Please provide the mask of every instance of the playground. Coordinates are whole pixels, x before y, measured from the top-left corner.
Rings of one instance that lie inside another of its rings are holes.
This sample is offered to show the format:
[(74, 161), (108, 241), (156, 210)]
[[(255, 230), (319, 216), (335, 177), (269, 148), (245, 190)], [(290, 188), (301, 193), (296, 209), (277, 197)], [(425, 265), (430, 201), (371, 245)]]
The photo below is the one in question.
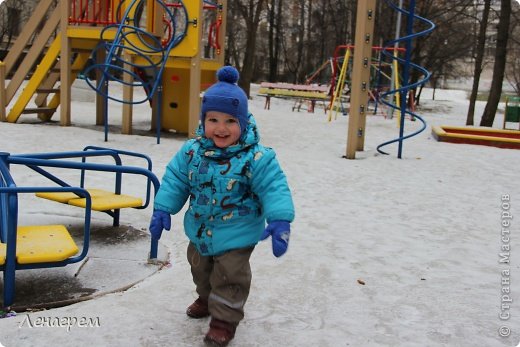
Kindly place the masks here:
[[(260, 243), (253, 254), (253, 286), (242, 327), (231, 345), (238, 346), (335, 346), (348, 344), (354, 346), (436, 346), (457, 345), (516, 346), (519, 340), (520, 310), (514, 303), (520, 299), (511, 279), (511, 318), (505, 322), (499, 319), (503, 269), (509, 269), (511, 278), (520, 277), (520, 246), (515, 216), (519, 215), (517, 174), (520, 169), (517, 150), (474, 145), (437, 142), (428, 130), (409, 140), (402, 160), (379, 154), (375, 147), (396, 130), (396, 123), (379, 117), (367, 117), (366, 148), (355, 161), (344, 160), (346, 116), (329, 123), (326, 115), (291, 112), (292, 101), (273, 98), (270, 111), (264, 109), (264, 98), (255, 97), (249, 105), (257, 119), (264, 144), (275, 148), (293, 189), (297, 214), (288, 254), (278, 260), (271, 255), (270, 244)], [(188, 346), (198, 345), (208, 321), (193, 321), (185, 316), (184, 310), (195, 296), (185, 252), (187, 240), (182, 231), (182, 213), (173, 217), (173, 229), (165, 234), (159, 243), (170, 255), (170, 265), (139, 281), (126, 291), (109, 293), (75, 304), (43, 311), (18, 312), (16, 316), (0, 319), (1, 342), (4, 346), (65, 345), (74, 340), (77, 346), (165, 345)], [(113, 132), (105, 143), (102, 125), (93, 128), (89, 116), (95, 107), (91, 102), (73, 101), (73, 108), (77, 110), (75, 131), (55, 124), (22, 124), (0, 123), (3, 150), (11, 153), (54, 152), (90, 145), (104, 146), (150, 154), (156, 176), (161, 177), (167, 163), (185, 139), (166, 135), (158, 146), (153, 134), (125, 135)], [(459, 125), (467, 108), (466, 91), (438, 90), (434, 101), (425, 90), (421, 113), (429, 125)], [(20, 217), (23, 222), (52, 217), (57, 212), (67, 217), (64, 224), (77, 227), (83, 220), (83, 209), (35, 198), (25, 204)], [(123, 209), (121, 213), (121, 227), (146, 231), (152, 210)], [(499, 264), (502, 240), (501, 217), (505, 205), (512, 215), (510, 264)], [(56, 318), (99, 318), (100, 327), (46, 327), (35, 324)], [(92, 224), (110, 228), (113, 219), (105, 214), (93, 211)], [(131, 250), (123, 239), (112, 246), (120, 259), (130, 255)], [(142, 251), (134, 256), (146, 261), (150, 239), (142, 238)], [(125, 273), (111, 273), (111, 280), (125, 286), (129, 284)], [(30, 185), (36, 183), (36, 176), (21, 174), (16, 181)], [(512, 331), (510, 338), (501, 338), (497, 333), (501, 325), (509, 325)], [(137, 110), (135, 122), (144, 126), (148, 117)], [(141, 185), (125, 186), (127, 194), (138, 195)], [(500, 111), (495, 122), (495, 129), (503, 127)], [(476, 114), (481, 114), (484, 104), (478, 101)], [(510, 206), (501, 199), (504, 195), (510, 195)]]
[[(370, 62), (374, 49), (368, 33), (356, 38), (356, 49), (345, 45), (343, 64), (337, 64), (338, 82), (345, 82), (348, 69), (352, 68), (348, 116), (331, 114), (342, 109), (344, 88), (304, 87), (278, 83), (253, 85), (249, 110), (255, 115), (263, 145), (274, 148), (288, 178), (297, 211), (287, 255), (274, 259), (269, 242), (260, 242), (252, 256), (253, 281), (245, 318), (230, 346), (440, 346), (453, 345), (516, 346), (520, 340), (520, 298), (513, 279), (520, 276), (520, 239), (515, 221), (520, 210), (515, 202), (520, 194), (518, 153), (515, 149), (440, 141), (439, 129), (461, 136), (477, 137), (458, 129), (469, 106), (465, 90), (437, 90), (423, 89), (420, 109), (390, 119), (367, 112), (372, 92)], [(68, 7), (54, 12), (45, 33), (60, 25), (68, 35), (55, 38), (39, 67), (27, 82), (14, 75), (0, 97), (2, 111), (0, 167), (2, 178), (2, 270), (2, 301), (13, 310), (0, 313), (0, 346), (69, 345), (82, 346), (198, 346), (209, 321), (188, 319), (184, 310), (196, 297), (186, 256), (188, 241), (183, 232), (183, 211), (172, 218), (172, 230), (164, 233), (159, 243), (150, 239), (148, 232), (152, 200), (168, 162), (197, 126), (200, 93), (214, 80), (214, 72), (224, 61), (219, 52), (226, 20), (211, 2), (190, 2), (189, 6), (142, 7), (131, 5), (116, 9), (84, 7), (78, 0), (79, 13)], [(501, 103), (493, 128), (484, 133), (518, 133), (501, 129), (519, 124), (517, 115)], [(293, 95), (311, 102), (309, 111), (331, 97), (339, 99), (326, 113), (296, 112)], [(368, 32), (373, 23), (367, 3), (360, 2), (366, 20), (356, 23)], [(0, 66), (0, 82), (13, 67), (9, 61)], [(394, 109), (406, 108), (406, 93), (401, 94)], [(406, 67), (403, 78), (393, 87), (407, 89)], [(67, 24), (90, 24), (93, 29), (67, 28)], [(27, 107), (29, 99), (39, 102), (37, 110)], [(475, 114), (481, 115), (485, 104), (478, 101)], [(23, 73), (31, 63), (27, 62), (17, 69)], [(51, 120), (59, 105), (59, 120)], [(110, 27), (124, 17), (123, 26)], [(59, 92), (54, 86), (60, 77)], [(86, 59), (94, 51), (96, 59)]]

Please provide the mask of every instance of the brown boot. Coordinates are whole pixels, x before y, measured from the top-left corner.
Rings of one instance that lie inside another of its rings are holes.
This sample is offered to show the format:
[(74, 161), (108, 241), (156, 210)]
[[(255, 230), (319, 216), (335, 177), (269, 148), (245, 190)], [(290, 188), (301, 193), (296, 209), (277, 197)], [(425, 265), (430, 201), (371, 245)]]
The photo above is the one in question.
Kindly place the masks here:
[(207, 300), (203, 299), (200, 297), (187, 308), (186, 313), (189, 317), (197, 319), (207, 317), (210, 315), (208, 307), (208, 303)]
[(204, 339), (204, 341), (207, 345), (212, 346), (223, 347), (228, 345), (230, 341), (234, 338), (236, 327), (236, 325), (214, 318), (212, 318), (210, 324), (210, 328)]

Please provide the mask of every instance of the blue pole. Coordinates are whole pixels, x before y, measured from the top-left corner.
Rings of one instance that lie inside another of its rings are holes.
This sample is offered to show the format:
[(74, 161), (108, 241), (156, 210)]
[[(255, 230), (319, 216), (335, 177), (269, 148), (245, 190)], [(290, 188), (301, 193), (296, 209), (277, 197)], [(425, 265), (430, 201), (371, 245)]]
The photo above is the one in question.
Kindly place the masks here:
[[(407, 33), (405, 59), (403, 75), (403, 79), (402, 86), (408, 86), (411, 55), (412, 47), (411, 43), (413, 32), (413, 25), (415, 5), (415, 0), (410, 0), (409, 10), (407, 24)], [(400, 160), (402, 157), (402, 153), (404, 130), (404, 124), (406, 115), (407, 101), (407, 93), (408, 89), (400, 90), (401, 98), (401, 103), (400, 107), (401, 111), (400, 126), (399, 134), (398, 157)]]
[[(157, 91), (158, 91), (157, 103), (156, 107), (157, 107), (156, 128), (156, 132), (157, 144), (160, 144), (161, 129), (162, 123), (162, 106), (163, 88), (161, 83), (158, 87)], [(162, 79), (162, 74), (161, 77)]]
[[(7, 229), (8, 211), (7, 207), (8, 205), (8, 201), (7, 196), (2, 194), (0, 197), (0, 208), (1, 206), (0, 215), (1, 216), (0, 223), (0, 242), (5, 243), (7, 242)], [(6, 152), (0, 152), (0, 187), (6, 186), (10, 183), (9, 177), (3, 177), (9, 175), (9, 167), (8, 158), (10, 154)]]
[(151, 240), (151, 245), (149, 257), (150, 260), (157, 259), (158, 249), (158, 240), (157, 240), (153, 238)]
[(104, 95), (104, 141), (107, 142), (108, 140), (108, 80), (104, 80), (103, 83), (103, 88), (105, 92)]
[[(2, 207), (8, 211), (2, 216), (7, 218), (1, 221), (2, 225), (2, 233), (5, 233), (6, 249), (6, 257), (3, 272), (3, 280), (4, 284), (3, 291), (3, 306), (5, 311), (9, 311), (11, 306), (14, 301), (15, 291), (16, 252), (17, 205), (17, 194), (15, 193), (6, 192), (4, 197), (2, 193), (2, 205), (5, 203)], [(1, 169), (0, 175), (2, 179), (2, 186), (5, 182), (5, 187), (13, 187), (15, 185), (9, 172), (9, 165), (8, 161), (9, 153), (1, 152), (0, 155), (0, 163)]]

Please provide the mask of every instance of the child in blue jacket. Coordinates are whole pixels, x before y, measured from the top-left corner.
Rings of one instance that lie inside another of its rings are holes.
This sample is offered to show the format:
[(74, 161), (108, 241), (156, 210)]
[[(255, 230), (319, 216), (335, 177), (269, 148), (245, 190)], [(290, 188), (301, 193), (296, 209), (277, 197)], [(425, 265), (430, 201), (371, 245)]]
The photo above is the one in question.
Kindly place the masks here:
[(287, 251), (291, 223), (294, 218), (294, 208), (288, 183), (273, 150), (259, 144), (259, 134), (254, 118), (248, 111), (247, 96), (237, 84), (239, 72), (231, 66), (226, 66), (217, 71), (218, 82), (208, 88), (203, 97), (201, 113), (201, 124), (194, 139), (188, 140), (168, 164), (154, 203), (154, 211), (149, 228), (153, 238), (160, 239), (163, 229), (170, 230), (171, 215), (179, 212), (189, 197), (189, 207), (184, 217), (184, 230), (190, 241), (187, 252), (193, 278), (199, 298), (185, 311), (191, 318), (203, 318), (211, 315), (210, 328), (204, 339), (209, 344), (225, 347), (234, 336), (236, 328), (244, 316), (244, 307), (249, 293), (251, 281), (250, 256), (259, 240), (272, 236), (272, 252), (277, 258)]

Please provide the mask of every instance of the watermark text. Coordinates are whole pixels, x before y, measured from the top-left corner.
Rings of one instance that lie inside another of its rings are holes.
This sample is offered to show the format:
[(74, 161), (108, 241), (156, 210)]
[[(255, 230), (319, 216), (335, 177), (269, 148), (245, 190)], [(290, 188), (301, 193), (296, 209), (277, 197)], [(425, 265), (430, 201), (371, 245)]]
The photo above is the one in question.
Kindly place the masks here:
[(510, 276), (511, 270), (510, 266), (511, 244), (511, 228), (513, 217), (511, 210), (511, 198), (509, 194), (503, 194), (501, 197), (501, 228), (500, 239), (499, 264), (501, 265), (500, 272), (501, 287), (500, 304), (499, 317), (501, 321), (501, 325), (498, 330), (499, 335), (502, 337), (510, 337), (511, 331), (507, 323), (511, 316), (511, 307), (513, 301), (511, 295), (511, 281)]
[(101, 326), (99, 317), (53, 317), (49, 316), (37, 317), (32, 317), (27, 314), (20, 324), (18, 328), (63, 328), (69, 331), (74, 328), (97, 328)]

